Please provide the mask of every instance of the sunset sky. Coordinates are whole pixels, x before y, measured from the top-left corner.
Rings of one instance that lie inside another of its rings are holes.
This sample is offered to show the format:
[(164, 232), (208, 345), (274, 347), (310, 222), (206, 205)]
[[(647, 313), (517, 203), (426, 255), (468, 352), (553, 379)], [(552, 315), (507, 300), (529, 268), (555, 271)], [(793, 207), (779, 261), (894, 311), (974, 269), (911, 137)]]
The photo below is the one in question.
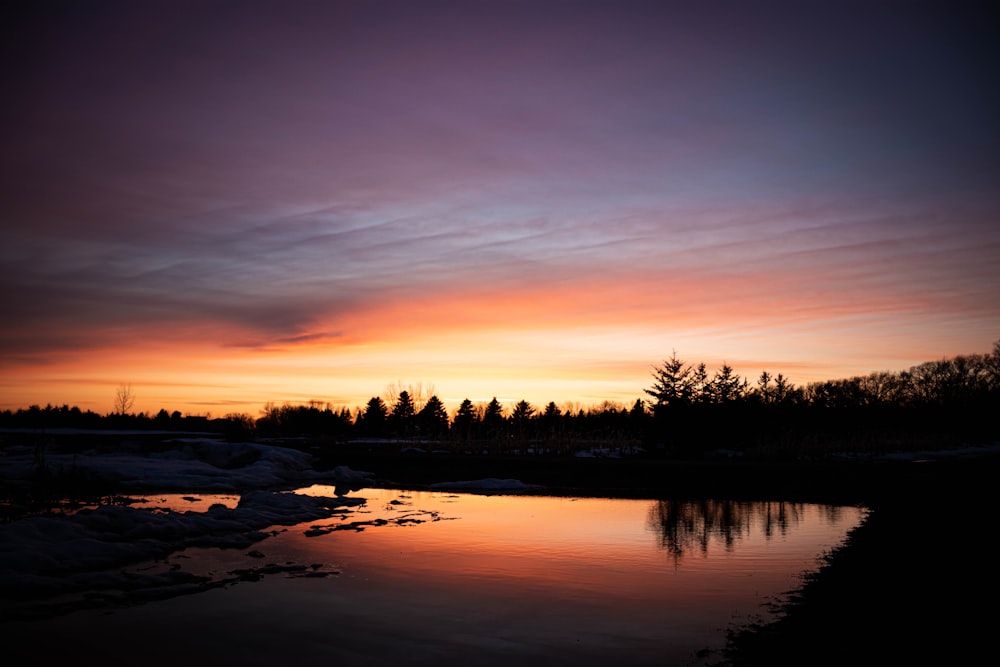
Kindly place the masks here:
[(106, 414), (119, 384), (132, 384), (136, 410), (258, 414), (263, 404), (316, 400), (354, 409), (393, 384), (430, 386), (452, 410), (464, 398), (591, 406), (607, 400), (631, 405), (651, 383), (650, 369), (672, 354), (714, 370), (725, 361), (752, 381), (765, 369), (800, 383), (892, 370), (959, 354), (988, 352), (1000, 335), (1000, 92), (995, 17), (988, 3), (938, 2), (378, 2), (101, 2), (4, 3), (0, 111), (0, 409), (69, 404)]

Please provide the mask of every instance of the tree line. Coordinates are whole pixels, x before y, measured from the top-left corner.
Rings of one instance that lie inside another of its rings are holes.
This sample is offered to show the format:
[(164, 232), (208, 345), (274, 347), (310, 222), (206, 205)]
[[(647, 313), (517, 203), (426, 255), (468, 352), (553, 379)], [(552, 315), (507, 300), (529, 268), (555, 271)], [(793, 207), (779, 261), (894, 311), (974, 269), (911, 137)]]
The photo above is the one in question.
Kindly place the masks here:
[(711, 374), (704, 364), (686, 364), (675, 354), (653, 369), (653, 385), (646, 390), (652, 420), (646, 435), (677, 455), (688, 455), (720, 450), (738, 453), (750, 452), (767, 457), (798, 457), (805, 450), (816, 454), (844, 449), (873, 451), (1000, 441), (1000, 341), (996, 341), (990, 353), (964, 355), (923, 363), (901, 372), (880, 371), (861, 376), (795, 386), (782, 375), (763, 371), (753, 382), (737, 375), (727, 363)]
[(232, 439), (301, 437), (329, 443), (353, 441), (480, 453), (567, 453), (586, 448), (610, 452), (642, 451), (680, 457), (712, 455), (786, 457), (848, 448), (874, 450), (996, 440), (1000, 409), (1000, 340), (990, 353), (965, 355), (924, 363), (901, 372), (884, 371), (848, 378), (795, 386), (783, 374), (764, 371), (753, 380), (739, 376), (727, 362), (711, 372), (704, 363), (686, 363), (675, 353), (651, 370), (652, 383), (631, 406), (607, 402), (588, 408), (561, 407), (552, 402), (538, 408), (523, 399), (507, 407), (495, 398), (479, 405), (466, 398), (451, 415), (437, 395), (419, 388), (394, 387), (385, 397), (375, 396), (354, 411), (315, 401), (302, 405), (266, 405), (259, 418), (238, 412), (214, 419), (161, 410), (154, 416), (127, 413), (134, 397), (129, 386), (120, 387), (115, 398), (116, 410), (106, 416), (65, 406), (0, 411), (0, 428), (131, 428), (218, 433)]

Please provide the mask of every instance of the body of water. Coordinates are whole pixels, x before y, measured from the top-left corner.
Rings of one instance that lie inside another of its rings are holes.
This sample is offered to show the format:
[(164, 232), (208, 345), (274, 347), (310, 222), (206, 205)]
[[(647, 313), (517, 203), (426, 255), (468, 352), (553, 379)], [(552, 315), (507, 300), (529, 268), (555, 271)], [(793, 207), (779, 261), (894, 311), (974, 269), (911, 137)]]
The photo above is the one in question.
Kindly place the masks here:
[[(799, 585), (802, 573), (817, 568), (821, 555), (838, 545), (865, 516), (861, 508), (770, 502), (633, 500), (367, 489), (351, 494), (367, 501), (323, 521), (277, 529), (251, 549), (187, 549), (157, 563), (135, 567), (179, 568), (207, 576), (258, 567), (263, 574), (259, 579), (125, 608), (78, 611), (42, 621), (17, 621), (0, 625), (4, 643), (30, 664), (53, 664), (42, 658), (61, 647), (108, 665), (230, 665), (273, 667), (280, 665), (606, 665), (696, 665), (717, 659), (728, 627), (768, 617), (768, 604)], [(181, 496), (146, 500), (189, 510), (237, 501), (236, 497)], [(333, 495), (332, 487), (318, 486), (298, 490), (300, 494)], [(293, 576), (280, 568), (293, 564), (307, 565)]]

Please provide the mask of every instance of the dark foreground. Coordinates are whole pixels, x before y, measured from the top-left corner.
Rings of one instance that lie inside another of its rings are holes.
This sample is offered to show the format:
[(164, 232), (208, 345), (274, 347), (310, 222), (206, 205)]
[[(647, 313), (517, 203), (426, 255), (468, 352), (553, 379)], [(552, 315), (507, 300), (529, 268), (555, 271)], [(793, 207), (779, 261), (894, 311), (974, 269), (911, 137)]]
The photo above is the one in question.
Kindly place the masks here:
[(874, 509), (868, 519), (850, 535), (847, 545), (828, 556), (825, 566), (789, 601), (780, 620), (766, 627), (750, 628), (732, 637), (728, 665), (948, 665), (981, 664), (995, 653), (994, 637), (998, 597), (995, 538), (997, 464), (996, 460), (913, 463), (909, 472), (883, 487), (868, 490), (868, 504)]
[(720, 666), (845, 665), (945, 665), (980, 664), (995, 652), (993, 637), (1000, 604), (994, 534), (1000, 513), (996, 490), (1000, 458), (993, 456), (898, 462), (755, 463), (738, 461), (685, 463), (643, 460), (574, 460), (558, 462), (527, 459), (483, 462), (422, 456), (405, 458), (360, 455), (351, 464), (374, 472), (387, 483), (414, 486), (439, 480), (509, 477), (544, 485), (553, 493), (690, 498), (694, 496), (861, 504), (873, 509), (867, 521), (850, 535), (846, 544), (826, 557), (825, 565), (792, 594), (775, 623), (734, 631)]
[(740, 460), (673, 461), (654, 458), (590, 459), (513, 456), (503, 458), (429, 454), (410, 455), (346, 446), (322, 448), (321, 466), (345, 466), (373, 473), (379, 485), (412, 488), (443, 481), (509, 478), (543, 486), (542, 493), (689, 500), (699, 498), (792, 501), (866, 506), (872, 510), (865, 522), (850, 534), (845, 545), (827, 556), (825, 565), (793, 593), (773, 624), (733, 630), (724, 656), (706, 656), (720, 667), (807, 665), (945, 665), (992, 664), (1000, 589), (996, 567), (995, 531), (1000, 512), (997, 490), (1000, 455), (983, 453), (977, 456), (932, 457), (924, 461), (892, 461), (757, 462)]

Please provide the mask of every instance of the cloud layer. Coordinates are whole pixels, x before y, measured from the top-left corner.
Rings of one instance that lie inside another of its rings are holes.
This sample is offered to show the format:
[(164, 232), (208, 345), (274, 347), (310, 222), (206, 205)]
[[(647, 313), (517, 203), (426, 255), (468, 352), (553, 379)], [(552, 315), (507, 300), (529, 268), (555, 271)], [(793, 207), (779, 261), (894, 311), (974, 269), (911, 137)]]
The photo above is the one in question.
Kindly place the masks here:
[[(85, 403), (121, 378), (155, 384), (186, 368), (188, 394), (157, 394), (164, 401), (208, 402), (214, 384), (240, 394), (244, 402), (335, 396), (357, 403), (399, 376), (434, 382), (454, 393), (506, 391), (559, 401), (640, 396), (648, 368), (673, 349), (708, 360), (739, 359), (751, 375), (763, 367), (830, 377), (987, 349), (1000, 330), (1000, 243), (996, 52), (978, 6), (948, 3), (809, 8), (793, 3), (752, 10), (721, 3), (242, 3), (238, 6), (111, 2), (100, 7), (28, 8), (13, 16), (4, 78), (0, 290), (6, 325), (0, 328), (0, 405), (51, 401)], [(302, 383), (302, 367), (328, 370), (326, 378)], [(571, 369), (595, 369), (589, 385)]]

